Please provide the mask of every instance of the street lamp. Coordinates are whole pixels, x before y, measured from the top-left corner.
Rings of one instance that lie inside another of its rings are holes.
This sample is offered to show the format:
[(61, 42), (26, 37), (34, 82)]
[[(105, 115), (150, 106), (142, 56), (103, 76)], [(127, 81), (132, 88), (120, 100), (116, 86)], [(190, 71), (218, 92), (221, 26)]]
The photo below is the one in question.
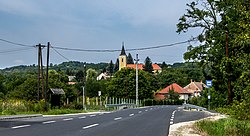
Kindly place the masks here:
[(84, 77), (83, 82), (83, 109), (86, 110), (85, 99), (85, 91), (86, 77), (86, 62), (84, 62), (84, 75), (83, 79)]

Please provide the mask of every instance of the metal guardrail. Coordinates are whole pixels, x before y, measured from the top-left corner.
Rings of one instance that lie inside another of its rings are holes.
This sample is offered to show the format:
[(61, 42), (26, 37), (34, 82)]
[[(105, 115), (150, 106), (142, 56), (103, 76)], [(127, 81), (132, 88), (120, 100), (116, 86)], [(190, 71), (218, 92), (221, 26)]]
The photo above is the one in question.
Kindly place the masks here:
[(207, 109), (203, 107), (198, 106), (190, 104), (182, 104), (184, 105), (184, 109), (189, 109), (189, 110), (193, 109), (197, 109), (199, 111), (206, 111)]
[(19, 115), (5, 116), (0, 116), (0, 121), (7, 120), (19, 119), (30, 118), (38, 117), (42, 117), (42, 114), (33, 114), (31, 115)]
[(117, 107), (121, 109), (125, 108), (134, 107), (137, 105), (135, 104), (123, 103), (121, 104), (106, 104), (105, 107), (108, 108), (113, 107)]

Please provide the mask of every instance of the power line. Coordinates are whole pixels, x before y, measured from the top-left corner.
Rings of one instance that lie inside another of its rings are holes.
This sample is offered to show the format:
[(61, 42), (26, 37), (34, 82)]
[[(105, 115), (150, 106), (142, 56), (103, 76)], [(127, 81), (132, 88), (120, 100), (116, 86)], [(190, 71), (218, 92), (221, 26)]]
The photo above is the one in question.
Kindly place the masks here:
[[(51, 46), (55, 51), (56, 52), (61, 56), (66, 59), (68, 60), (70, 59), (68, 59), (56, 50), (54, 49), (65, 50), (71, 51), (86, 52), (118, 52), (121, 50), (119, 49), (92, 49), (94, 50), (88, 49), (79, 49), (75, 48), (59, 47), (53, 46), (53, 47)], [(197, 39), (197, 37), (193, 38), (192, 38), (188, 40), (174, 43), (162, 45), (148, 47), (136, 48), (126, 49), (126, 51), (138, 51), (145, 50), (156, 49), (160, 48), (169, 47), (182, 44), (189, 43), (193, 41), (196, 41)], [(12, 44), (20, 46), (31, 47), (35, 47), (37, 46), (33, 46), (25, 44), (18, 43), (3, 39), (0, 38), (0, 41), (6, 42)]]
[(65, 59), (69, 61), (71, 60), (69, 59), (56, 50), (53, 46), (50, 46), (56, 53)]
[[(192, 39), (180, 42), (178, 42), (170, 44), (161, 45), (148, 47), (138, 48), (126, 49), (126, 51), (131, 51), (146, 50), (155, 49), (160, 48), (169, 47), (181, 44), (189, 43), (193, 41), (195, 41), (198, 39), (196, 38), (192, 38)], [(58, 47), (54, 46), (53, 48), (63, 50), (73, 51), (84, 52), (118, 52), (121, 50), (119, 49), (113, 49), (115, 50), (108, 49), (98, 50), (92, 49), (94, 50), (86, 49), (78, 49), (74, 48)]]
[(36, 47), (34, 46), (33, 46), (25, 44), (18, 43), (7, 40), (3, 39), (0, 38), (0, 42), (1, 41), (11, 44), (25, 47)]
[(9, 53), (14, 52), (25, 51), (33, 49), (31, 48), (18, 48), (18, 49), (4, 50), (0, 51), (0, 54)]

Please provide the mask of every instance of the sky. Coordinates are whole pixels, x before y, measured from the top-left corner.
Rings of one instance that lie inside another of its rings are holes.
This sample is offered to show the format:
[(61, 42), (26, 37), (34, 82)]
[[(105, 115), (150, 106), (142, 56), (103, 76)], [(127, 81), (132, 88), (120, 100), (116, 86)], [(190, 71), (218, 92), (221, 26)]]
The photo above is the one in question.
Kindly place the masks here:
[[(0, 39), (2, 39), (17, 43), (34, 46), (40, 43), (46, 45), (49, 41), (53, 47), (61, 47), (77, 49), (96, 50), (120, 50), (124, 41), (125, 49), (140, 48), (170, 44), (187, 40), (194, 36), (198, 33), (194, 30), (184, 34), (176, 34), (178, 19), (186, 12), (187, 6), (185, 5), (193, 0), (158, 0), (154, 1), (150, 0), (73, 0), (75, 1), (66, 0), (0, 0), (0, 29)], [(0, 41), (0, 68), (4, 68), (19, 65), (28, 65), (37, 64), (38, 49), (34, 47), (24, 47)], [(50, 49), (50, 63), (57, 64), (67, 61), (78, 61), (90, 63), (109, 62), (111, 61), (115, 62), (121, 52), (94, 52), (72, 51), (56, 49)], [(137, 53), (140, 59), (139, 63), (143, 63), (148, 55), (153, 63), (161, 63), (164, 61), (169, 64), (177, 62), (184, 62), (183, 55), (187, 50), (188, 44), (181, 44), (176, 46), (140, 51), (126, 51), (127, 55), (130, 52), (135, 59)], [(45, 66), (46, 54), (46, 49), (43, 49), (43, 60)]]

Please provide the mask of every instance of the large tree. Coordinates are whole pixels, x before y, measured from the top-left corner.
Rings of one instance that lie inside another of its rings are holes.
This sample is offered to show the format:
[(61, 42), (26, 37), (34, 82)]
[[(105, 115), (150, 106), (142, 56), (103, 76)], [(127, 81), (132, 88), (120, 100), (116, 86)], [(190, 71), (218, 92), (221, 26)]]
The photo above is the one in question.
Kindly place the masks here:
[[(214, 83), (213, 86), (215, 90), (221, 94), (225, 94), (227, 91), (227, 99), (230, 104), (233, 99), (240, 101), (242, 101), (241, 93), (243, 95), (243, 90), (238, 88), (238, 84), (247, 77), (246, 71), (249, 71), (249, 63), (242, 63), (249, 60), (250, 47), (249, 49), (250, 41), (250, 27), (249, 23), (250, 21), (249, 0), (198, 0), (186, 5), (188, 6), (187, 13), (182, 16), (179, 21), (177, 25), (178, 29), (177, 30), (178, 33), (185, 32), (192, 28), (199, 28), (201, 32), (198, 37), (200, 44), (199, 46), (189, 46), (188, 51), (184, 55), (184, 60), (191, 60), (199, 62), (203, 69), (203, 73), (206, 79), (213, 79)], [(250, 84), (245, 84), (243, 88), (247, 88)]]
[(145, 62), (144, 60), (145, 65), (143, 66), (143, 70), (149, 72), (149, 73), (153, 73), (152, 61), (151, 60), (149, 57), (146, 57)]
[(134, 64), (134, 60), (131, 54), (129, 52), (127, 59), (127, 64)]
[[(136, 87), (136, 80), (135, 82), (136, 77), (135, 72), (136, 74), (135, 69), (129, 69), (125, 68), (127, 69), (122, 69), (114, 74), (114, 76), (108, 84), (107, 86), (107, 90), (108, 94), (110, 97), (125, 98), (135, 99), (136, 91), (135, 93)], [(143, 99), (152, 98), (153, 96), (153, 92), (155, 92), (158, 88), (158, 87), (155, 80), (156, 80), (154, 76), (144, 71), (140, 70), (138, 75), (139, 81), (138, 86), (139, 99)]]

